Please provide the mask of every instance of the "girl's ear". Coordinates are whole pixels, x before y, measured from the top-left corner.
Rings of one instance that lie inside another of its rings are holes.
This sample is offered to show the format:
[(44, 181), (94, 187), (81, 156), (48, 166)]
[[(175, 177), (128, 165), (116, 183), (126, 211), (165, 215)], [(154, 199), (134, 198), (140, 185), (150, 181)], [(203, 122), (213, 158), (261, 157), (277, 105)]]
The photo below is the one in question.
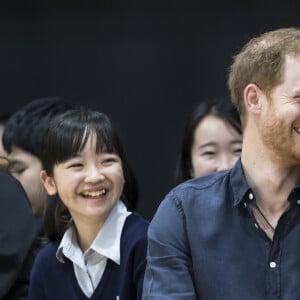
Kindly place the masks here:
[(55, 195), (57, 192), (57, 190), (55, 182), (53, 177), (49, 177), (44, 169), (40, 173), (40, 178), (48, 194), (51, 196)]
[(252, 84), (248, 84), (244, 90), (244, 103), (247, 111), (252, 113), (255, 114), (259, 114), (261, 111), (261, 98), (262, 92), (259, 87), (255, 84), (251, 83)]

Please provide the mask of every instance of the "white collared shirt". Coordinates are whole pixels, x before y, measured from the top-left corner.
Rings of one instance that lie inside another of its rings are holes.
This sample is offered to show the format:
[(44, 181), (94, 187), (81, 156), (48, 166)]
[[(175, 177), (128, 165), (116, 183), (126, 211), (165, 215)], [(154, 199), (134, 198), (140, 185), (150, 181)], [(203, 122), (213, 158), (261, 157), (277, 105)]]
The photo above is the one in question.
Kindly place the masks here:
[(83, 253), (78, 244), (76, 232), (74, 226), (73, 226), (66, 231), (58, 248), (56, 255), (57, 259), (62, 263), (64, 263), (64, 256), (72, 261), (77, 281), (81, 289), (87, 297), (91, 297), (94, 291), (98, 285), (102, 277), (108, 259), (112, 259), (116, 264), (120, 264), (120, 242), (122, 230), (127, 216), (131, 214), (123, 203), (119, 200), (112, 210), (92, 244), (87, 250)]

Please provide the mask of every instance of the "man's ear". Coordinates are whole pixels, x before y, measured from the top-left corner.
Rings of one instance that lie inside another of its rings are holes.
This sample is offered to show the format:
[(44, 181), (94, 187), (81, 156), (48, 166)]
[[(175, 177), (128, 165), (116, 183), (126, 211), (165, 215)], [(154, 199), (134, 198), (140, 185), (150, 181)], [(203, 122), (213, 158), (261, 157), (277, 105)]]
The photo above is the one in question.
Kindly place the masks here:
[(55, 195), (57, 192), (57, 190), (55, 182), (53, 178), (48, 176), (45, 170), (42, 170), (40, 173), (40, 178), (48, 194), (51, 196)]
[(257, 114), (261, 112), (261, 100), (262, 92), (259, 87), (255, 84), (251, 83), (253, 84), (248, 84), (244, 90), (244, 101), (245, 107), (247, 111), (253, 113), (253, 114)]

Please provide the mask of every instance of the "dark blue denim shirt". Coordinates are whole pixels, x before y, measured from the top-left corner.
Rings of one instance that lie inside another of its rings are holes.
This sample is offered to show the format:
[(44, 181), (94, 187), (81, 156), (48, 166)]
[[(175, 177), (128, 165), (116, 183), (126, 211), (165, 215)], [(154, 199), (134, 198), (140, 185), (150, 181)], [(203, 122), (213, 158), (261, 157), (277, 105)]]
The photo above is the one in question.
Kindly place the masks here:
[(188, 181), (180, 185), (171, 191), (161, 203), (150, 225), (148, 233), (148, 262), (144, 282), (143, 299), (168, 299), (241, 300), (258, 300), (263, 299), (300, 300), (300, 186), (294, 187), (289, 196), (290, 206), (281, 217), (275, 230), (273, 241), (269, 239), (253, 217), (250, 203), (255, 201), (255, 196), (244, 177), (240, 159), (232, 170), (220, 172), (204, 177)]

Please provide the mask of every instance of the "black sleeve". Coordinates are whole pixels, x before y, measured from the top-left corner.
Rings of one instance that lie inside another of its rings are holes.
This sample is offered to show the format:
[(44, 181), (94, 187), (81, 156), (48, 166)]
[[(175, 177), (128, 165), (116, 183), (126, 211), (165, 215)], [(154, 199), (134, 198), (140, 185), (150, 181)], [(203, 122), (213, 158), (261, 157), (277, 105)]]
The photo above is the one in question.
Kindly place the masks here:
[(25, 193), (20, 183), (0, 167), (0, 299), (4, 299), (3, 298), (14, 283), (19, 273), (24, 260), (35, 237), (35, 224), (30, 205)]

